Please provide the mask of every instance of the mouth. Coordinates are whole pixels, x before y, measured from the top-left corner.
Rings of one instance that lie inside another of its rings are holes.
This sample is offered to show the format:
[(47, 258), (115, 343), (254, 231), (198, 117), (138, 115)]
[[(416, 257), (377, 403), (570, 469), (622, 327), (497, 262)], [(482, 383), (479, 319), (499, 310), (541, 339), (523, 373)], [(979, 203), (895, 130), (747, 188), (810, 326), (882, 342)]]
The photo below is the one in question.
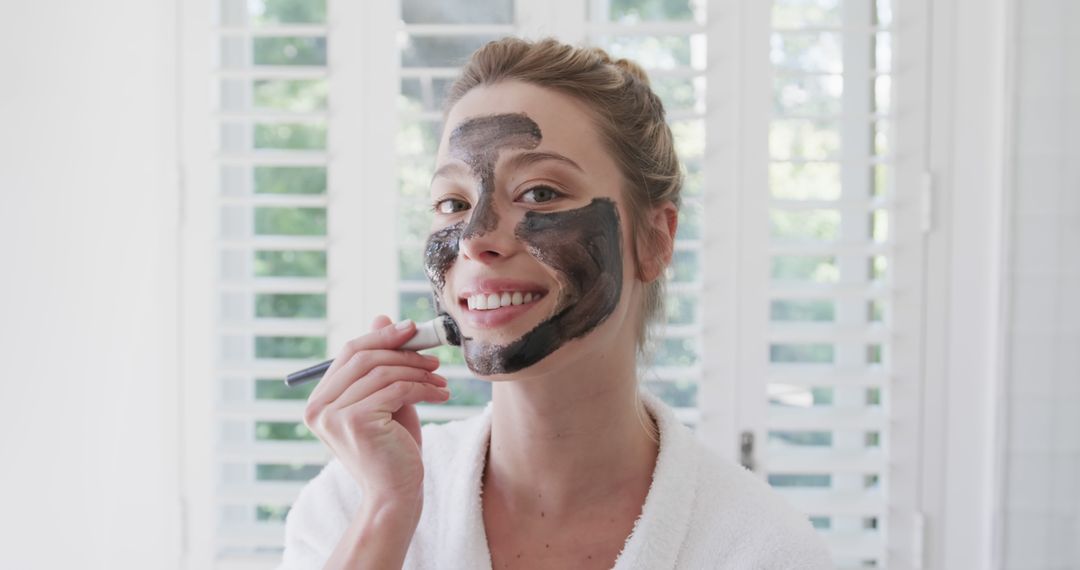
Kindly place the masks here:
[(500, 327), (507, 324), (532, 310), (548, 293), (547, 289), (539, 285), (516, 280), (490, 279), (480, 281), (459, 293), (458, 304), (465, 321), (474, 327), (483, 329)]

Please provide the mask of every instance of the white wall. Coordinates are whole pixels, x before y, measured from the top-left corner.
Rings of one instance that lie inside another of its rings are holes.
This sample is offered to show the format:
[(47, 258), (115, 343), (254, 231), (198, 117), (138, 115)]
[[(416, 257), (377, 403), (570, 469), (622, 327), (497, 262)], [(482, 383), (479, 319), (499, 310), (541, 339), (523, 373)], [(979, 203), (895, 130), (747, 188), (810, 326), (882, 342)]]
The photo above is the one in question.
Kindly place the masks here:
[(1003, 275), (1009, 316), (1005, 336), (1007, 359), (1002, 450), (1005, 467), (1000, 510), (1000, 568), (1080, 568), (1080, 39), (1074, 30), (1080, 19), (1080, 4), (1073, 0), (1012, 0), (1014, 49), (1011, 88), (1012, 94), (1009, 193), (1009, 262)]
[(177, 454), (174, 333), (176, 188), (174, 178), (175, 7), (171, 1), (113, 0), (94, 2), (39, 0), (4, 3), (0, 27), (0, 235), (3, 245), (0, 286), (0, 351), (3, 388), (0, 398), (0, 537), (0, 568), (176, 568), (180, 535), (176, 494)]

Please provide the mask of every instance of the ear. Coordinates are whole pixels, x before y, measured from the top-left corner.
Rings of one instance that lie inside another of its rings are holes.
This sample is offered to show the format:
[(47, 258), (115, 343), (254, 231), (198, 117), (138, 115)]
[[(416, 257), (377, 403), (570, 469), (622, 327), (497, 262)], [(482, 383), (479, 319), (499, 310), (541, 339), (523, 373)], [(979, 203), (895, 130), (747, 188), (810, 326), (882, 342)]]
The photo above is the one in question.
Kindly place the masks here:
[(660, 277), (672, 259), (678, 223), (678, 208), (670, 200), (655, 207), (650, 211), (644, 228), (637, 238), (637, 244), (639, 264), (638, 276), (644, 283), (649, 283)]

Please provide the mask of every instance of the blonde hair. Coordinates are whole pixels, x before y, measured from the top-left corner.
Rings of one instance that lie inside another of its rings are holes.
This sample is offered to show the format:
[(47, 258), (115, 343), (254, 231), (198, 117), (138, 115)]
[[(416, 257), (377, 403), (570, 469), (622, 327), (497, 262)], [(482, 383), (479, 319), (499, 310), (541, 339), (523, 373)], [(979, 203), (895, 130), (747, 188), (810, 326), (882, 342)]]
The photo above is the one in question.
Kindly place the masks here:
[[(582, 101), (593, 114), (599, 131), (627, 183), (625, 194), (631, 235), (635, 236), (634, 262), (640, 276), (642, 266), (637, 236), (643, 237), (647, 252), (657, 252), (665, 236), (648, 222), (649, 212), (668, 201), (679, 207), (683, 176), (662, 102), (650, 87), (649, 79), (641, 67), (628, 59), (614, 59), (601, 48), (571, 46), (550, 38), (533, 41), (508, 37), (490, 42), (472, 54), (459, 76), (448, 89), (444, 107), (444, 116), (470, 89), (507, 80), (517, 80), (565, 93)], [(664, 279), (661, 273), (647, 284), (636, 333), (638, 353), (648, 357), (650, 325), (664, 318)], [(639, 416), (645, 412), (642, 403), (639, 407)], [(646, 429), (656, 439), (653, 429)]]

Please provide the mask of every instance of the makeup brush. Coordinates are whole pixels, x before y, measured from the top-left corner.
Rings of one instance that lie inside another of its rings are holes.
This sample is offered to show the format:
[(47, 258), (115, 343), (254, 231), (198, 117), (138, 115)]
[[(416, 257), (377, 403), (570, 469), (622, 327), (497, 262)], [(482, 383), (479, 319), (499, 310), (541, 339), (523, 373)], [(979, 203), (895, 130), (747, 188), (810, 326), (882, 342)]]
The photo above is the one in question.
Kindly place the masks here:
[[(404, 350), (410, 350), (417, 351), (444, 345), (460, 346), (461, 342), (460, 332), (455, 322), (448, 315), (444, 314), (432, 320), (417, 324), (415, 335), (399, 349)], [(285, 379), (285, 384), (291, 387), (314, 380), (321, 379), (332, 363), (332, 359), (289, 374)]]

